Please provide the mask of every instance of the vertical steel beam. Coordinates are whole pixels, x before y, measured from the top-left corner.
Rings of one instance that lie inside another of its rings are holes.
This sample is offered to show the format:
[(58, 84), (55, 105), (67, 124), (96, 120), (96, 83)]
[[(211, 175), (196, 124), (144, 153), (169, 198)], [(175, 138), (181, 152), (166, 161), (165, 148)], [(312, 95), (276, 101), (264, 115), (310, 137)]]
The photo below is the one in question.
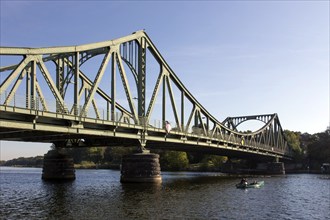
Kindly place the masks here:
[(36, 62), (34, 59), (31, 63), (31, 70), (30, 74), (31, 78), (31, 86), (30, 90), (31, 94), (30, 92), (31, 102), (31, 109), (34, 109), (35, 108), (36, 98), (36, 77), (37, 73)]
[(60, 58), (58, 61), (59, 63), (57, 71), (58, 71), (57, 74), (57, 87), (62, 97), (63, 97), (64, 93), (64, 79), (65, 69), (65, 65), (64, 58)]
[(139, 117), (144, 117), (145, 115), (145, 100), (146, 72), (146, 42), (145, 38), (141, 38), (140, 43), (140, 45), (138, 51), (138, 83), (137, 87), (138, 93), (138, 113)]
[(108, 100), (106, 104), (107, 104), (106, 120), (110, 121), (108, 120), (110, 120), (110, 116), (111, 106), (110, 107), (111, 104)]
[[(56, 65), (56, 87), (61, 95), (62, 98), (64, 94), (64, 88), (63, 90), (64, 84), (63, 86), (64, 74), (64, 58), (59, 57), (57, 60)], [(61, 106), (57, 101), (56, 103), (56, 111), (59, 112), (61, 111)]]
[(27, 72), (26, 83), (26, 94), (25, 92), (26, 98), (26, 108), (28, 109), (32, 106), (30, 105), (31, 103), (31, 95), (30, 97), (31, 91), (31, 75), (32, 69), (30, 66), (27, 71), (29, 72)]
[(80, 58), (79, 60), (80, 55), (79, 52), (76, 52), (75, 56), (74, 68), (74, 115), (78, 115), (79, 97), (79, 78), (80, 68), (79, 70), (80, 64)]
[(210, 123), (209, 117), (206, 117), (206, 135), (207, 135), (210, 133), (208, 132), (210, 128), (209, 125), (209, 121)]
[(184, 124), (184, 112), (185, 114), (184, 103), (185, 93), (183, 89), (181, 92), (181, 125), (182, 131), (185, 131)]
[(196, 115), (195, 113), (194, 118), (194, 126), (197, 127), (198, 127), (199, 118), (197, 113)]
[(116, 55), (113, 51), (112, 58), (111, 76), (111, 101), (112, 99), (111, 106), (111, 120), (114, 121), (115, 121), (115, 117), (116, 101), (116, 59)]
[[(139, 117), (144, 117), (145, 115), (145, 102), (146, 96), (145, 98), (146, 88), (146, 39), (143, 37), (142, 36), (140, 43), (140, 45), (138, 51), (138, 98), (138, 113)], [(132, 53), (133, 55), (133, 50)]]
[(164, 78), (163, 76), (163, 85), (162, 100), (162, 119), (163, 127), (165, 127), (166, 115), (166, 74)]

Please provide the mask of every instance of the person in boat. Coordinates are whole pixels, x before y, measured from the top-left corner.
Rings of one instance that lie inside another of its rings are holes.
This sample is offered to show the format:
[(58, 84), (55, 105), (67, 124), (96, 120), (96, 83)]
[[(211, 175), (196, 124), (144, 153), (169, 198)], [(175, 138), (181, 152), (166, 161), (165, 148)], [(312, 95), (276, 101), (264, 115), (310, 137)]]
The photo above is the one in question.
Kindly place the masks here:
[(240, 184), (243, 185), (247, 185), (247, 180), (244, 178), (242, 178)]

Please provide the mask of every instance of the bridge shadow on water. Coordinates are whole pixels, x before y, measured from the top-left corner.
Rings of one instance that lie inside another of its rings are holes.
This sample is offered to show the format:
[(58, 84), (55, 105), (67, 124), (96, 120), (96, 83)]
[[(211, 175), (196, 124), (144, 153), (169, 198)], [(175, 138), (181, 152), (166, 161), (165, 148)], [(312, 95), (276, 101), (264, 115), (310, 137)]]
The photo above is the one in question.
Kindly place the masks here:
[(192, 190), (196, 189), (200, 187), (204, 187), (215, 184), (218, 185), (224, 185), (233, 184), (234, 181), (238, 182), (241, 176), (235, 175), (228, 175), (220, 173), (203, 173), (181, 172), (162, 172), (163, 179), (162, 183), (140, 183), (142, 184), (126, 183), (121, 185), (123, 192), (128, 194), (143, 193), (151, 193), (164, 192), (177, 191), (184, 190), (184, 191), (188, 190)]

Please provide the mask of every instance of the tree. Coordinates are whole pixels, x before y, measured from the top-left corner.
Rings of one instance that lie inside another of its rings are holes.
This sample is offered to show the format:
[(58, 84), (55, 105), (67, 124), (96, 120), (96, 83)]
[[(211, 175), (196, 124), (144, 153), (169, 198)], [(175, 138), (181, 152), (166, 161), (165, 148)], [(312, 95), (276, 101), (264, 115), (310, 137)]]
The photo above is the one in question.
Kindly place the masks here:
[(309, 161), (310, 167), (312, 169), (319, 169), (323, 162), (324, 163), (330, 163), (330, 130), (329, 128), (324, 132), (318, 133), (313, 135), (313, 141), (307, 145), (307, 153)]
[(300, 132), (296, 132), (287, 130), (284, 130), (284, 134), (287, 141), (289, 145), (292, 149), (293, 153), (293, 157), (294, 157), (296, 161), (300, 161), (302, 160), (303, 152), (300, 145), (300, 137), (301, 133)]
[(5, 166), (14, 166), (31, 167), (42, 167), (43, 163), (43, 156), (38, 156), (34, 157), (20, 157), (15, 159), (9, 160), (3, 163), (2, 165)]
[(200, 163), (203, 159), (205, 155), (199, 152), (187, 152), (187, 156), (190, 164), (193, 164)]
[(189, 163), (188, 157), (186, 152), (172, 151), (166, 151), (162, 153), (160, 153), (160, 164), (163, 170), (169, 170), (171, 171), (182, 170), (188, 167)]
[(95, 163), (96, 164), (102, 163), (100, 162), (103, 161), (105, 149), (105, 147), (90, 147), (92, 148), (88, 148), (88, 152), (89, 160)]
[(105, 158), (107, 158), (107, 162), (110, 162), (114, 164), (121, 164), (121, 162), (122, 156), (135, 153), (136, 147), (109, 147), (105, 152)]
[(224, 162), (226, 162), (228, 158), (224, 156), (212, 155), (205, 155), (202, 161), (203, 167), (209, 169), (219, 170)]

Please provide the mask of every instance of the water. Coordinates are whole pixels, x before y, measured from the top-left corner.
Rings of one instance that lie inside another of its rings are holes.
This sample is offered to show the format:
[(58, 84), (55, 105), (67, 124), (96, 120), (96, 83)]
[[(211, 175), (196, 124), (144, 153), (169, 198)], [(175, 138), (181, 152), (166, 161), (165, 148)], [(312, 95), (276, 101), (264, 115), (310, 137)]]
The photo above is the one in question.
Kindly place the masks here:
[(258, 179), (265, 181), (265, 185), (259, 189), (253, 189), (243, 190), (235, 188), (235, 184), (240, 181), (237, 177), (225, 178), (217, 173), (190, 173), (184, 172), (174, 173), (162, 172), (163, 183), (158, 185), (142, 184), (123, 184), (119, 183), (120, 175), (119, 171), (105, 170), (76, 170), (76, 181), (63, 183), (51, 183), (41, 180), (41, 169), (35, 168), (11, 168), (1, 167), (0, 180), (0, 219), (309, 219), (330, 219), (330, 175), (311, 175), (303, 174), (278, 177), (263, 177)]

